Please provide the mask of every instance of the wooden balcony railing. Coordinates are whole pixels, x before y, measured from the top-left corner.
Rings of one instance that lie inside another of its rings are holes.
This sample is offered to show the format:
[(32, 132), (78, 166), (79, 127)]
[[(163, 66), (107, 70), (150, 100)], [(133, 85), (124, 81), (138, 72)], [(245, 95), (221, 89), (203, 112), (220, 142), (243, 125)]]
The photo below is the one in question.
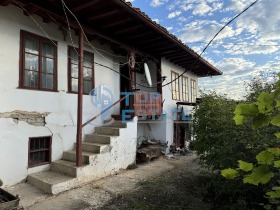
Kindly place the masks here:
[(150, 92), (135, 92), (134, 95), (134, 108), (135, 114), (136, 116), (149, 117), (153, 117), (158, 116), (162, 114), (162, 95), (158, 93)]

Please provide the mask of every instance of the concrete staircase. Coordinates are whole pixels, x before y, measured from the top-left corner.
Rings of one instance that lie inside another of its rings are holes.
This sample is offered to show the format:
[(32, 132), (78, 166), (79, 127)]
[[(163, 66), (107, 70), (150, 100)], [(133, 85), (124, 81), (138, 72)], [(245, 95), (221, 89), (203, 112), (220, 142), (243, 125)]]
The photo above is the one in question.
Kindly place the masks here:
[[(64, 151), (62, 159), (60, 160), (53, 161), (50, 166), (50, 170), (36, 173), (29, 175), (27, 179), (29, 183), (37, 187), (50, 194), (56, 194), (70, 189), (81, 184), (113, 173), (121, 168), (128, 167), (126, 166), (132, 163), (125, 162), (122, 164), (119, 157), (122, 151), (117, 151), (122, 149), (118, 143), (122, 140), (121, 136), (127, 136), (127, 124), (125, 124), (120, 121), (115, 121), (114, 123), (108, 126), (96, 127), (94, 134), (87, 134), (82, 145), (82, 161), (84, 165), (80, 167), (76, 167), (76, 153), (75, 149), (71, 151)], [(132, 160), (133, 153), (127, 153), (131, 160)], [(130, 141), (132, 146), (134, 145), (133, 141)], [(135, 129), (133, 124), (131, 129)]]

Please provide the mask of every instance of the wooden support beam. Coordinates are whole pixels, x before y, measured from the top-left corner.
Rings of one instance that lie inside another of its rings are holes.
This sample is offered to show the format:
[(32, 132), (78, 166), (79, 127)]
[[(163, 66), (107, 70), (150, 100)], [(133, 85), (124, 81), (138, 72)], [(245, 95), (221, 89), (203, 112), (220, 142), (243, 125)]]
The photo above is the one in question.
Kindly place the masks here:
[(170, 59), (171, 62), (175, 62), (186, 61), (191, 61), (195, 60), (195, 58), (191, 58), (186, 56), (184, 57), (178, 58)]
[(104, 11), (105, 12), (100, 12), (100, 13), (89, 18), (90, 21), (92, 21), (102, 18), (110, 16), (115, 14), (119, 12), (120, 10), (118, 9), (114, 9), (116, 10), (110, 10), (106, 12)]
[(7, 6), (12, 3), (12, 0), (0, 0), (0, 6)]
[(150, 47), (148, 48), (144, 48), (146, 49), (156, 53), (161, 53), (163, 51), (170, 50), (170, 52), (175, 50), (179, 47), (175, 46), (165, 46), (161, 47), (155, 47), (155, 49), (151, 49)]
[(81, 167), (82, 163), (82, 124), (83, 106), (83, 57), (84, 47), (83, 38), (83, 34), (82, 30), (80, 30), (79, 37), (79, 64), (78, 83), (78, 100), (77, 105), (78, 103), (77, 110), (77, 127), (76, 146), (76, 165)]
[(171, 56), (167, 56), (166, 58), (172, 60), (170, 59), (179, 58), (186, 57), (186, 52), (182, 52), (180, 53), (179, 53), (176, 55)]
[(117, 26), (131, 21), (131, 18), (125, 18), (115, 21), (113, 21), (109, 24), (102, 26), (102, 29), (105, 29)]
[(145, 36), (150, 35), (154, 32), (150, 31), (149, 31), (147, 32), (141, 33), (137, 35), (131, 36), (130, 36), (126, 39), (131, 40), (132, 40), (137, 38)]
[(39, 12), (39, 8), (38, 8), (32, 4), (28, 4), (25, 6), (24, 7), (26, 11), (23, 11), (24, 15), (29, 16), (37, 12), (38, 10)]
[(142, 25), (136, 25), (132, 27), (128, 27), (124, 29), (116, 31), (116, 32), (113, 33), (116, 34), (116, 35), (124, 33), (135, 30), (136, 29), (142, 28), (144, 26)]
[(83, 2), (79, 1), (78, 2), (76, 5), (69, 7), (71, 8), (70, 10), (74, 13), (80, 12), (82, 10), (89, 7), (94, 5), (100, 2), (100, 0), (90, 0), (92, 1), (87, 0)]
[(140, 42), (137, 43), (142, 45), (146, 44), (150, 44), (151, 42), (158, 41), (162, 40), (162, 37), (159, 36), (159, 37), (150, 38), (144, 41)]

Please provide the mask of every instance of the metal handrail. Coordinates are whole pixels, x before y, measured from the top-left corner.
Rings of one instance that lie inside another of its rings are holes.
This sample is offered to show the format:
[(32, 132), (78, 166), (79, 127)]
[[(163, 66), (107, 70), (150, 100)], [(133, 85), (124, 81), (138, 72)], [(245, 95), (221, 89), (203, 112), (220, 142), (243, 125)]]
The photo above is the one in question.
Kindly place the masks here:
[(82, 123), (82, 127), (86, 126), (88, 124), (93, 121), (107, 111), (113, 107), (117, 104), (119, 103), (129, 96), (130, 95), (127, 95), (125, 96), (114, 103), (105, 109), (100, 113), (83, 124)]

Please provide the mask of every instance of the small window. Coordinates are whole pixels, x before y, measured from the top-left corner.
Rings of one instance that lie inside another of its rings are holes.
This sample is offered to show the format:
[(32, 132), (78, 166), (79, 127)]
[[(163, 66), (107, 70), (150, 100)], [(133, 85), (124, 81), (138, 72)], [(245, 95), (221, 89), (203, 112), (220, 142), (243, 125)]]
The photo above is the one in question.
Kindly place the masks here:
[[(78, 70), (79, 60), (78, 49), (71, 47), (69, 47), (69, 71), (68, 69), (69, 84), (68, 91), (72, 93), (77, 93), (78, 91)], [(94, 87), (94, 54), (86, 51), (84, 51), (83, 75), (84, 88), (83, 93), (85, 94), (89, 94), (90, 92)]]
[(197, 93), (196, 86), (196, 81), (192, 79), (191, 80), (191, 102), (196, 102), (196, 97)]
[[(172, 99), (176, 100), (180, 100), (180, 93), (179, 86), (179, 74), (175, 72), (171, 71), (171, 81), (173, 81), (175, 78), (176, 80), (173, 82), (172, 83)], [(178, 78), (177, 80), (176, 78), (177, 78)]]
[(182, 76), (182, 97), (183, 101), (188, 102), (189, 100), (189, 94), (188, 81), (188, 77)]
[(50, 136), (48, 137), (38, 137), (30, 138), (29, 141), (29, 153), (28, 166), (31, 167), (47, 164), (49, 164), (51, 161), (51, 138)]
[(25, 31), (21, 31), (21, 43), (20, 64), (20, 77), (19, 84), (20, 88), (31, 89), (43, 90), (50, 91), (57, 91), (57, 49), (56, 45), (52, 41), (48, 39)]

